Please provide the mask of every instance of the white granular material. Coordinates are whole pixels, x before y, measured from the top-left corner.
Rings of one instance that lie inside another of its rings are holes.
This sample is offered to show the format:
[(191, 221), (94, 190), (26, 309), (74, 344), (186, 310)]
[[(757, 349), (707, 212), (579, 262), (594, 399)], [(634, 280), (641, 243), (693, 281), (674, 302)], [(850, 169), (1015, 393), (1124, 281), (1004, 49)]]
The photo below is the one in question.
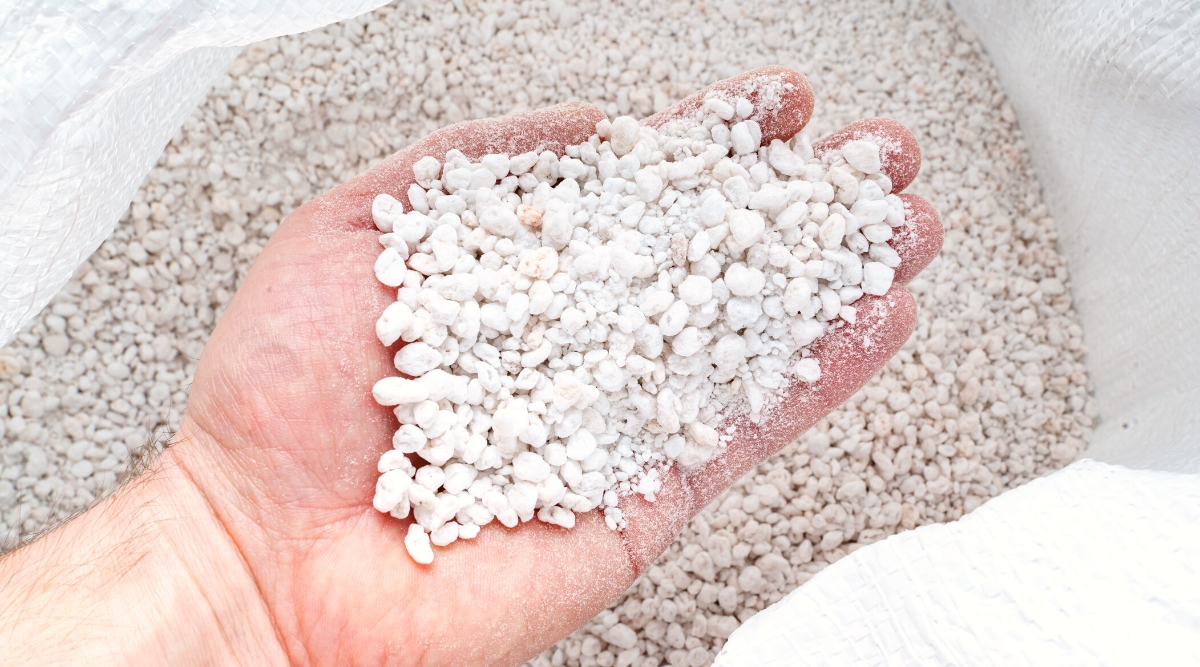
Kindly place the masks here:
[[(744, 412), (754, 423), (795, 376), (810, 383), (821, 375), (817, 360), (798, 353), (821, 335), (855, 318), (855, 301), (889, 291), (899, 257), (886, 243), (905, 221), (904, 205), (880, 170), (880, 145), (860, 139), (818, 156), (806, 134), (762, 146), (754, 105), (744, 97), (723, 98), (714, 92), (699, 116), (652, 129), (627, 116), (601, 121), (589, 141), (556, 154), (488, 155), (473, 163), (452, 149), (442, 162), (427, 156), (415, 163), (410, 212), (388, 194), (377, 195), (372, 212), (384, 248), (375, 264), (376, 278), (399, 293), (380, 317), (375, 330), (384, 346), (403, 340), (394, 367), (411, 378), (387, 377), (374, 384), (374, 399), (394, 409), (401, 425), (380, 464), (374, 507), (401, 520), (410, 516), (442, 547), (494, 519), (508, 527), (534, 519), (572, 529), (576, 514), (602, 507), (609, 528), (625, 528), (618, 498), (635, 492), (652, 502), (670, 465), (697, 466), (717, 456), (728, 436), (719, 432), (722, 420)], [(410, 533), (409, 553), (427, 563), (428, 545)], [(428, 464), (417, 470), (394, 454), (417, 454)], [(764, 88), (786, 86), (778, 76), (755, 84)]]
[(1065, 266), (1013, 113), (980, 46), (942, 2), (831, 0), (824, 2), (537, 3), (403, 2), (321, 30), (251, 45), (176, 136), (133, 199), (128, 216), (39, 317), (0, 353), (0, 542), (5, 550), (90, 504), (113, 485), (157, 428), (176, 428), (203, 343), (252, 262), (285, 214), (442, 125), (575, 100), (597, 103), (610, 117), (648, 115), (712, 82), (761, 65), (782, 64), (808, 75), (818, 102), (808, 132), (820, 137), (862, 117), (888, 116), (907, 124), (922, 145), (922, 173), (906, 191), (930, 199), (948, 229), (942, 254), (909, 286), (919, 305), (916, 333), (874, 380), (795, 443), (759, 466), (697, 516), (669, 548), (610, 609), (533, 661), (540, 665), (705, 665), (737, 625), (849, 552), (895, 532), (958, 517), (1005, 490), (1061, 467), (1082, 449), (1094, 425), (1080, 329), (1072, 310)]

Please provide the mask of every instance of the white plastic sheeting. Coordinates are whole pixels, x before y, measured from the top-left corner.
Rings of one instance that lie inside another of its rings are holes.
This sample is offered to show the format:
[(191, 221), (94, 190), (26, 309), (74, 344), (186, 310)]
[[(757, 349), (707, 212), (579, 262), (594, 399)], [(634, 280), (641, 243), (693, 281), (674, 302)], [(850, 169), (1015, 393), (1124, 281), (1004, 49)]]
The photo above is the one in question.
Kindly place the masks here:
[(1198, 665), (1200, 657), (1200, 476), (1130, 469), (1083, 460), (1059, 472), (998, 497), (956, 523), (929, 526), (892, 537), (833, 564), (784, 599), (749, 620), (733, 634), (714, 666), (887, 665)]
[(197, 0), (63, 1), (17, 0), (0, 5), (0, 345), (4, 344), (65, 285), (74, 271), (107, 237), (169, 140), (246, 43), (307, 30), (373, 10), (386, 0), (343, 0), (329, 3), (316, 0)]
[(1069, 264), (1073, 295), (1088, 349), (1087, 363), (1099, 407), (1100, 422), (1087, 455), (1100, 460), (1140, 468), (1200, 473), (1200, 4), (1194, 0), (1008, 0), (950, 0), (958, 15), (977, 33), (994, 64), (1018, 118), (1050, 211), (1058, 223), (1061, 249)]

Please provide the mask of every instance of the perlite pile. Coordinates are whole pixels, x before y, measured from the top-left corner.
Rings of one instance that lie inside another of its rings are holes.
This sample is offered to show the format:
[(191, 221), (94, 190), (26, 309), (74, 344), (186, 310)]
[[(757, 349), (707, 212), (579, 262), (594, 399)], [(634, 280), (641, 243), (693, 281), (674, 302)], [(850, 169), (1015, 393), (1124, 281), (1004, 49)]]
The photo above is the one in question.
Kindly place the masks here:
[[(414, 561), (430, 563), (434, 546), (472, 538), (493, 519), (508, 527), (534, 519), (571, 529), (577, 513), (602, 507), (609, 528), (624, 527), (618, 498), (636, 492), (652, 502), (669, 465), (697, 466), (719, 453), (733, 430), (721, 421), (738, 413), (760, 421), (775, 399), (792, 381), (815, 382), (822, 369), (805, 347), (830, 330), (855, 321), (858, 298), (887, 293), (900, 259), (887, 242), (905, 221), (904, 205), (881, 170), (880, 145), (859, 139), (817, 156), (806, 135), (762, 145), (755, 107), (744, 97), (725, 99), (713, 94), (696, 117), (671, 122), (657, 131), (628, 117), (600, 121), (590, 139), (565, 151), (485, 156), (473, 163), (457, 150), (416, 162), (409, 211), (386, 193), (374, 199), (373, 215), (384, 249), (375, 264), (376, 277), (399, 293), (378, 320), (376, 331), (384, 346), (403, 341), (394, 364), (407, 377), (386, 377), (373, 386), (377, 402), (394, 407), (400, 426), (380, 462), (374, 507), (399, 519), (414, 515), (405, 544)], [(426, 463), (417, 470), (407, 456), (415, 453)]]

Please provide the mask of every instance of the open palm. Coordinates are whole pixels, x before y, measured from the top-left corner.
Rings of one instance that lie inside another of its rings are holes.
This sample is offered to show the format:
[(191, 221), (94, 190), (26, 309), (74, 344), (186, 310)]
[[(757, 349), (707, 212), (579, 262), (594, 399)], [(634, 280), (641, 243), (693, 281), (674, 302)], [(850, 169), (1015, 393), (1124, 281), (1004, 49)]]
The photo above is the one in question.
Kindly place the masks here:
[[(622, 534), (608, 530), (599, 511), (581, 515), (571, 531), (534, 521), (509, 530), (493, 521), (475, 538), (440, 550), (432, 566), (415, 565), (403, 548), (407, 524), (372, 509), (377, 459), (390, 445), (396, 417), (371, 399), (372, 383), (394, 372), (389, 351), (375, 338), (374, 321), (395, 294), (375, 280), (372, 265), (380, 250), (370, 214), (372, 198), (383, 191), (404, 201), (415, 160), (456, 147), (473, 159), (485, 154), (553, 150), (586, 140), (603, 114), (593, 106), (573, 104), (497, 119), (461, 123), (433, 134), (358, 177), (301, 207), (285, 221), (255, 264), (208, 343), (196, 375), (184, 424), (169, 454), (199, 488), (244, 562), (248, 585), (257, 587), (284, 653), (292, 664), (513, 664), (530, 657), (586, 621), (616, 597), (665, 549), (690, 517), (747, 470), (795, 438), (865, 383), (907, 339), (915, 323), (915, 305), (902, 285), (928, 263), (941, 245), (941, 223), (927, 202), (905, 195), (908, 222), (891, 242), (903, 259), (895, 286), (883, 297), (863, 297), (856, 324), (840, 329), (814, 346), (824, 372), (818, 383), (793, 387), (779, 409), (761, 427), (742, 422), (729, 449), (702, 469), (685, 475), (673, 469), (653, 505), (634, 495), (621, 504), (630, 526)], [(715, 85), (753, 98), (754, 83), (774, 76), (792, 84), (790, 93), (760, 119), (764, 141), (789, 138), (806, 124), (813, 106), (811, 87), (799, 73), (768, 67)], [(914, 178), (921, 157), (911, 134), (893, 121), (862, 121), (816, 145), (825, 151), (855, 137), (871, 136), (890, 149), (885, 169), (898, 190)], [(645, 122), (658, 124), (698, 108), (704, 91)]]

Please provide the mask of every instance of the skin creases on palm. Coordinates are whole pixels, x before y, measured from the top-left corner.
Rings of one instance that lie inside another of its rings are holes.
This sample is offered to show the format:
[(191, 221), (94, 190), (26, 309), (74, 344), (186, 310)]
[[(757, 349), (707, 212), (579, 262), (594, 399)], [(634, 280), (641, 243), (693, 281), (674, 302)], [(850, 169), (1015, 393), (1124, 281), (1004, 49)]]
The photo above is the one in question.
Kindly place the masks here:
[[(380, 250), (370, 213), (373, 197), (386, 192), (405, 202), (415, 160), (456, 148), (472, 159), (487, 154), (549, 150), (561, 155), (566, 145), (585, 141), (604, 114), (590, 105), (568, 104), (502, 118), (466, 122), (440, 130), (290, 214), (259, 257), (211, 337), (197, 370), (185, 420), (172, 455), (202, 490), (235, 545), (274, 622), (276, 633), (294, 664), (515, 664), (533, 655), (588, 620), (622, 592), (668, 546), (690, 517), (740, 476), (792, 440), (860, 388), (905, 343), (915, 324), (915, 303), (903, 285), (931, 260), (941, 246), (941, 223), (932, 207), (922, 199), (904, 194), (907, 222), (891, 243), (903, 259), (891, 291), (882, 297), (862, 297), (857, 322), (819, 340), (813, 348), (824, 372), (815, 384), (791, 386), (770, 418), (759, 425), (738, 421), (735, 438), (718, 458), (686, 475), (673, 468), (654, 504), (633, 495), (621, 501), (629, 526), (622, 532), (609, 531), (598, 511), (579, 516), (572, 531), (534, 521), (509, 530), (493, 522), (477, 538), (440, 549), (432, 566), (415, 565), (402, 544), (408, 524), (375, 511), (371, 504), (378, 456), (389, 448), (396, 417), (370, 397), (374, 381), (394, 373), (392, 354), (374, 335), (375, 320), (396, 294), (376, 281), (372, 265)], [(644, 121), (655, 126), (698, 110), (708, 89), (743, 96), (758, 104), (758, 90), (785, 90), (759, 112), (764, 141), (789, 138), (805, 126), (814, 108), (811, 87), (799, 73), (782, 68), (763, 68), (717, 84)], [(914, 137), (896, 122), (879, 119), (859, 122), (813, 146), (818, 151), (830, 150), (853, 138), (870, 137), (893, 150), (884, 168), (898, 192), (915, 177), (921, 158)]]

